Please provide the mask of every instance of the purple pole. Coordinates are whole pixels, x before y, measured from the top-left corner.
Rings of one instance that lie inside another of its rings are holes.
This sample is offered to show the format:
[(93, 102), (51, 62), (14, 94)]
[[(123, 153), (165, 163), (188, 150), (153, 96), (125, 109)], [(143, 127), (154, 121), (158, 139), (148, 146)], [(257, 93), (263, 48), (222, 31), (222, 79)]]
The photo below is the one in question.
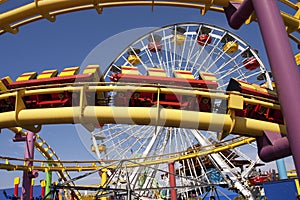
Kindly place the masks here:
[(245, 0), (241, 3), (238, 3), (230, 2), (229, 6), (224, 8), (224, 11), (228, 22), (232, 29), (239, 29), (243, 24), (249, 17), (252, 13), (254, 9), (252, 4), (251, 0)]
[(287, 137), (283, 137), (279, 134), (274, 132), (266, 131), (264, 131), (263, 135), (259, 137), (256, 138), (258, 150), (258, 154), (261, 160), (265, 162), (268, 162), (283, 158), (292, 155)]
[[(22, 193), (21, 200), (30, 200), (30, 191), (32, 178), (34, 177), (32, 173), (27, 171), (24, 171), (23, 174)], [(33, 160), (34, 158), (34, 150), (35, 134), (32, 132), (28, 131), (27, 134), (25, 142), (25, 149), (24, 158), (26, 159)], [(33, 164), (33, 162), (31, 161), (27, 161), (26, 164), (28, 166), (32, 166)]]
[(299, 85), (300, 87), (300, 74), (297, 67), (282, 17), (276, 1), (274, 0), (252, 0), (253, 7), (254, 7), (267, 53), (273, 74), (284, 118), (285, 118), (286, 126), (288, 134), (288, 138), (298, 176), (299, 179), (300, 177), (300, 126), (299, 122), (300, 106), (299, 102), (300, 98)]
[(250, 11), (254, 8), (258, 21), (264, 42), (275, 81), (282, 110), (285, 119), (288, 135), (289, 144), (292, 152), (296, 170), (299, 178), (300, 178), (300, 135), (300, 127), (298, 124), (298, 115), (300, 111), (300, 105), (298, 101), (300, 98), (300, 93), (297, 91), (300, 84), (300, 75), (296, 65), (295, 61), (283, 20), (280, 13), (276, 0), (246, 0), (240, 5), (230, 4), (229, 8), (224, 8), (230, 27), (237, 29), (244, 23), (244, 19), (250, 15)]
[(252, 8), (255, 10), (266, 49), (276, 85), (280, 102), (285, 120), (288, 134), (288, 138), (298, 176), (300, 178), (300, 135), (300, 127), (298, 124), (298, 115), (300, 112), (300, 105), (298, 101), (300, 98), (300, 93), (297, 91), (300, 84), (300, 75), (296, 65), (295, 61), (283, 20), (280, 13), (276, 0), (252, 0), (252, 5), (250, 4), (251, 0), (245, 0), (241, 6), (230, 5), (230, 7), (224, 9), (229, 23), (234, 28), (238, 28), (242, 24), (245, 17), (239, 14), (244, 12), (248, 15)]

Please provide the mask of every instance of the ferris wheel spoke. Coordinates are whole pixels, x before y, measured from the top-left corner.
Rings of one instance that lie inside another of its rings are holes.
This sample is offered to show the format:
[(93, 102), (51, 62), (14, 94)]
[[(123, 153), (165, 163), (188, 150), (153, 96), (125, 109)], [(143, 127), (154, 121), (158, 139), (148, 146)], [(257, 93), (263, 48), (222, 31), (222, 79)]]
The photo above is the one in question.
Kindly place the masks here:
[[(151, 58), (151, 53), (149, 49), (149, 48), (144, 48), (146, 49), (144, 49), (148, 58), (148, 61), (150, 61), (150, 63), (153, 68), (157, 66), (154, 64), (152, 59)], [(146, 46), (142, 40), (141, 42), (142, 46), (145, 46), (146, 47), (147, 45)]]
[[(124, 141), (127, 146), (124, 150), (125, 151), (130, 151), (131, 154), (133, 154), (134, 150), (133, 150), (135, 146), (139, 144), (140, 147), (143, 147), (143, 148), (139, 149), (142, 151), (142, 149), (144, 149), (144, 144), (145, 145), (147, 145), (149, 142), (150, 138), (148, 139), (144, 139), (141, 141), (140, 137), (148, 137), (148, 135), (145, 133), (147, 132), (146, 130), (144, 135), (136, 137), (136, 140), (131, 142), (130, 146), (128, 143), (127, 145), (128, 141), (127, 139), (124, 139)], [(146, 156), (144, 154), (140, 155), (139, 151), (136, 151), (136, 153), (138, 157), (142, 156), (142, 157)]]
[[(128, 131), (133, 128), (138, 127), (136, 126), (132, 127), (128, 127), (124, 130), (125, 129), (120, 130), (120, 128), (123, 126), (120, 126), (116, 127), (118, 126), (110, 128), (108, 134), (107, 134), (109, 137), (109, 139), (105, 139), (107, 140), (104, 142), (109, 143), (115, 141), (116, 139), (120, 139), (118, 138), (120, 137)], [(111, 133), (113, 134), (110, 134)]]
[[(190, 59), (193, 64), (191, 68), (191, 71), (194, 71), (195, 69), (196, 64), (198, 67), (199, 65), (199, 67), (196, 72), (196, 73), (200, 73), (198, 72), (203, 69), (201, 69), (201, 64), (198, 63), (199, 59), (205, 59), (204, 56), (205, 56), (204, 53), (206, 53), (205, 49), (211, 46), (209, 45), (205, 45), (201, 46), (195, 54), (190, 57)], [(194, 61), (191, 60), (195, 59), (194, 60)]]
[[(173, 70), (175, 69), (176, 63), (176, 59), (177, 43), (177, 26), (175, 26), (173, 41), (172, 40), (173, 44), (173, 48), (171, 44), (170, 46), (171, 47), (170, 49), (170, 53), (172, 57), (170, 58), (172, 58), (171, 61), (172, 64), (171, 65)], [(173, 53), (172, 51), (173, 49)]]
[(241, 76), (236, 76), (238, 77), (242, 76), (240, 70), (241, 69), (245, 66), (242, 65), (240, 66), (236, 66), (228, 71), (219, 78), (220, 80), (224, 79), (228, 76), (230, 76), (235, 72), (236, 72)]
[[(138, 59), (139, 57), (139, 55), (136, 51), (132, 46), (129, 47), (130, 49), (134, 54)], [(143, 60), (141, 59), (139, 59), (139, 61), (142, 65), (145, 70), (147, 70), (148, 66), (146, 65), (145, 64)], [(132, 62), (131, 65), (133, 66)]]
[[(178, 60), (180, 60), (178, 64), (178, 67), (181, 68), (182, 66), (183, 59), (184, 57), (185, 49), (187, 44), (187, 40), (185, 38), (183, 45), (180, 45), (181, 48), (182, 46), (181, 53), (181, 54)], [(187, 26), (186, 31), (184, 35), (186, 38), (185, 34), (189, 32), (189, 26), (188, 28)], [(190, 48), (189, 47), (188, 51), (192, 50)]]
[(197, 177), (197, 173), (195, 169), (195, 162), (194, 164), (193, 159), (188, 159), (190, 174), (193, 174), (192, 177)]
[(174, 152), (178, 152), (182, 149), (180, 148), (181, 146), (179, 144), (179, 142), (182, 140), (178, 140), (181, 138), (178, 138), (179, 134), (178, 135), (178, 131), (176, 128), (173, 133), (174, 133), (174, 140), (175, 144), (174, 147), (175, 145), (175, 150), (172, 151)]
[(128, 62), (127, 58), (124, 56), (120, 57), (125, 61), (124, 66), (131, 65), (129, 66), (134, 66), (129, 62)]
[[(150, 151), (152, 150), (154, 146), (156, 141), (158, 140), (159, 134), (161, 131), (161, 127), (160, 130), (158, 130), (155, 128), (153, 128), (154, 134), (152, 136), (150, 141), (149, 141), (147, 146), (146, 146), (145, 150), (142, 155), (143, 157), (148, 156)], [(143, 144), (144, 147), (147, 144)]]
[(190, 141), (187, 137), (187, 135), (184, 131), (183, 134), (179, 133), (180, 141), (180, 146), (182, 147), (181, 150), (182, 152), (184, 150), (186, 146), (188, 146), (187, 142), (188, 144)]
[[(157, 45), (154, 45), (155, 49), (155, 54), (157, 59), (159, 63), (159, 66), (162, 68), (166, 69), (167, 67), (165, 64), (167, 63), (163, 63), (162, 60), (162, 55), (158, 48)], [(152, 39), (152, 41), (155, 41), (155, 38), (153, 33), (151, 33), (150, 36)], [(161, 37), (159, 34), (158, 37)], [(161, 55), (159, 55), (160, 53)]]
[[(207, 63), (208, 66), (205, 67), (205, 72), (209, 71), (213, 65), (214, 66), (218, 61), (219, 63), (219, 61), (224, 59), (224, 55), (226, 56), (225, 52), (223, 51), (220, 52), (216, 55), (218, 56), (216, 56), (212, 59), (210, 59)], [(211, 64), (210, 62), (211, 60)]]
[(217, 73), (225, 67), (229, 65), (230, 63), (234, 63), (235, 65), (235, 60), (239, 57), (241, 56), (244, 51), (242, 51), (238, 53), (233, 57), (229, 57), (231, 58), (229, 60), (225, 62), (219, 67), (218, 68), (215, 72), (216, 73)]
[[(127, 142), (127, 137), (122, 137), (123, 134), (127, 135), (127, 132), (131, 132), (132, 129), (138, 128), (137, 131), (142, 130), (142, 128), (143, 127), (136, 126), (132, 127), (128, 126), (128, 128), (124, 130), (124, 129), (120, 131), (121, 130), (113, 130), (117, 132), (108, 136), (111, 136), (104, 142), (107, 144), (113, 145), (115, 147), (106, 152), (107, 155), (112, 155), (116, 153), (120, 156), (121, 155), (121, 150), (120, 151), (116, 151), (116, 149), (122, 149), (120, 146), (122, 143)], [(142, 131), (141, 131), (141, 133), (145, 133)]]
[[(185, 70), (188, 70), (187, 65), (188, 67), (188, 63), (192, 63), (192, 59), (193, 59), (196, 54), (197, 56), (198, 51), (200, 55), (203, 50), (206, 44), (203, 45), (200, 51), (200, 53), (199, 50), (199, 46), (197, 50), (195, 50), (195, 47), (197, 43), (197, 37), (199, 33), (196, 32), (196, 38), (195, 38), (192, 40), (190, 42), (191, 46), (190, 44), (190, 48), (186, 61), (187, 59), (187, 63), (185, 67)], [(202, 26), (199, 26), (199, 28), (197, 30), (201, 29)], [(193, 62), (196, 63), (197, 59), (196, 61)], [(193, 66), (192, 69), (190, 70), (193, 70)], [(192, 53), (195, 52), (196, 52), (196, 53)]]
[[(155, 140), (154, 142), (150, 142), (153, 140), (153, 136), (150, 136), (148, 140), (144, 140), (141, 144), (140, 142), (139, 148), (135, 151), (138, 152), (142, 152), (140, 156), (141, 157), (145, 157), (149, 155), (149, 151), (150, 151), (154, 144)], [(147, 133), (152, 132), (154, 131), (152, 127), (151, 130), (145, 131)], [(154, 136), (157, 140), (157, 134), (154, 134)], [(148, 150), (146, 149), (150, 149), (150, 150)]]
[(245, 73), (240, 73), (240, 75), (236, 77), (238, 78), (236, 79), (245, 80), (251, 80), (249, 79), (254, 80), (253, 83), (258, 83), (257, 78), (256, 80), (256, 76), (260, 74), (260, 73), (258, 70), (257, 72), (253, 72), (247, 76), (246, 75)]
[(255, 167), (255, 166), (260, 160), (258, 156), (257, 156), (255, 160), (251, 160), (251, 164), (241, 173), (241, 177), (245, 179), (248, 178), (249, 175)]
[[(221, 39), (223, 36), (220, 37), (219, 35), (213, 34), (213, 30), (210, 34), (211, 37), (216, 39), (213, 40), (213, 41), (212, 45), (207, 45), (207, 41), (205, 41), (205, 43), (201, 48), (200, 52), (191, 57), (191, 59), (193, 59), (195, 55), (196, 57), (196, 58), (192, 67), (192, 71), (193, 71), (196, 64), (202, 54), (202, 53), (205, 49), (206, 45), (209, 46), (211, 46), (217, 48), (217, 47), (219, 44), (221, 40)], [(214, 49), (213, 47), (209, 53), (208, 53), (206, 58), (203, 58), (203, 62), (205, 62), (206, 59), (210, 58), (213, 53)], [(196, 72), (197, 73), (199, 73), (199, 70), (203, 69), (202, 68), (202, 63), (198, 65), (200, 66)]]
[[(165, 52), (165, 59), (164, 61), (166, 62), (164, 62), (167, 68), (163, 69), (166, 71), (167, 75), (170, 75), (170, 68), (171, 68), (169, 64), (170, 64), (169, 60), (169, 52), (171, 51), (166, 51), (169, 49), (167, 44), (170, 44), (168, 43), (167, 42), (165, 29), (164, 31), (164, 28), (162, 33), (163, 35), (163, 41), (164, 49), (167, 49), (163, 52)], [(173, 58), (171, 57), (170, 57), (171, 60)]]
[[(211, 58), (212, 54), (215, 52), (217, 52), (215, 51), (219, 48), (218, 46), (221, 41), (221, 39), (217, 41), (215, 45), (209, 52), (206, 57), (206, 59), (205, 57), (201, 63), (199, 68), (203, 68), (203, 66), (208, 59)], [(220, 37), (223, 38), (226, 34), (227, 33), (222, 33), (224, 34)]]

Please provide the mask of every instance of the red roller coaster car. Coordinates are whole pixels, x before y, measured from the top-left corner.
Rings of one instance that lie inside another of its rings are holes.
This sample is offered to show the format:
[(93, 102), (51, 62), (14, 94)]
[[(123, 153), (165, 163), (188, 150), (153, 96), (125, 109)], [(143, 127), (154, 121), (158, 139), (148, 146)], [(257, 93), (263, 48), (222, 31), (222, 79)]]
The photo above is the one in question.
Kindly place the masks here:
[[(122, 73), (116, 73), (111, 75), (111, 80), (115, 82), (131, 83), (135, 83), (144, 84), (143, 87), (148, 87), (144, 85), (147, 84), (159, 84), (163, 88), (170, 86), (191, 87), (195, 89), (216, 89), (218, 85), (216, 79), (212, 74), (208, 73), (201, 73), (200, 76), (201, 79), (199, 80), (194, 79), (194, 75), (189, 71), (178, 70), (174, 70), (174, 77), (167, 77), (165, 72), (163, 69), (153, 68), (148, 68), (148, 76), (140, 75), (138, 71), (137, 67), (122, 66)], [(117, 92), (114, 98), (114, 106), (123, 106), (150, 107), (158, 104), (166, 108), (170, 108), (190, 110), (196, 111), (211, 112), (211, 98), (198, 95), (193, 96), (181, 95), (172, 93), (164, 94), (160, 94), (158, 102), (158, 97), (157, 93), (145, 92), (137, 92), (129, 90), (125, 92)]]
[[(236, 112), (236, 116), (246, 117), (260, 120), (273, 122), (275, 123), (284, 124), (284, 120), (282, 115), (281, 110), (268, 107), (258, 104), (256, 104), (244, 103), (243, 110), (237, 111)], [(249, 95), (253, 95), (253, 97), (261, 97), (263, 101), (270, 101), (277, 102), (278, 104), (277, 93), (274, 91), (266, 88), (266, 87), (248, 83), (240, 80), (235, 79), (231, 79), (228, 85), (227, 90), (228, 91), (237, 91), (243, 94)]]
[[(79, 71), (79, 67), (73, 67), (65, 68), (57, 77), (58, 71), (56, 70), (48, 70), (44, 71), (37, 76), (37, 72), (30, 72), (24, 73), (14, 82), (8, 77), (2, 78), (0, 82), (0, 88), (3, 93), (9, 90), (25, 88), (28, 90), (35, 87), (44, 88), (50, 85), (57, 87), (62, 84), (67, 84), (77, 82), (77, 83), (84, 82), (98, 82), (103, 80), (100, 69), (99, 65), (90, 65), (85, 68), (82, 74), (78, 74)], [(79, 105), (79, 99), (77, 93), (73, 92), (67, 90), (65, 91), (57, 92), (41, 94), (36, 94), (22, 97), (26, 108), (38, 108), (61, 107), (66, 107), (75, 106)], [(8, 98), (0, 100), (0, 112), (14, 111), (15, 106), (15, 101), (16, 101), (14, 97), (10, 97)], [(87, 94), (87, 99), (89, 104), (103, 105), (105, 101), (106, 95), (105, 93), (96, 93), (92, 94)]]

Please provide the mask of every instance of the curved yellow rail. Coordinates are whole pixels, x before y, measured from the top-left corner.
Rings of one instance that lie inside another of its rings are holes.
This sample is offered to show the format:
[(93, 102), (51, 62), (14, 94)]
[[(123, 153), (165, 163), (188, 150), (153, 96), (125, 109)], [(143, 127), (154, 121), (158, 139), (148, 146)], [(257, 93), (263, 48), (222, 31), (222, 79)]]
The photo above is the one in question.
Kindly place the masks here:
[[(194, 96), (198, 94), (215, 99), (225, 100), (229, 101), (228, 108), (232, 113), (236, 110), (243, 109), (243, 103), (246, 102), (250, 104), (259, 104), (276, 109), (280, 108), (276, 102), (253, 99), (234, 93), (230, 94), (220, 93), (213, 93), (209, 91), (203, 91), (187, 90), (172, 88), (160, 88), (160, 86), (145, 87), (131, 86), (91, 86), (84, 85), (80, 86), (70, 86), (58, 88), (53, 88), (29, 90), (22, 89), (17, 91), (0, 95), (0, 99), (12, 98), (16, 99), (15, 111), (6, 112), (0, 113), (0, 128), (21, 127), (31, 131), (38, 132), (43, 124), (81, 124), (91, 131), (98, 123), (107, 124), (122, 124), (155, 125), (173, 127), (188, 128), (229, 133), (237, 133), (240, 135), (244, 135), (253, 137), (262, 135), (264, 130), (286, 134), (286, 130), (285, 125), (236, 116), (232, 114), (224, 113), (213, 113), (162, 108), (158, 107), (124, 107), (87, 105), (85, 100), (88, 93), (95, 92), (120, 91), (126, 91), (130, 90), (139, 92), (166, 93), (175, 93), (179, 95), (189, 95)], [(26, 109), (25, 104), (22, 97), (37, 94), (50, 94), (62, 92), (63, 91), (76, 92), (80, 101), (78, 106), (72, 107), (40, 108), (30, 109)]]
[[(0, 35), (6, 32), (17, 33), (20, 26), (42, 19), (46, 19), (52, 22), (56, 21), (56, 16), (61, 14), (90, 9), (95, 9), (100, 15), (103, 9), (109, 7), (134, 6), (149, 6), (153, 8), (155, 6), (164, 6), (181, 7), (192, 8), (201, 10), (201, 14), (205, 14), (207, 10), (210, 10), (218, 12), (223, 12), (223, 7), (228, 6), (229, 2), (241, 2), (244, 0), (216, 0), (212, 1), (204, 0), (199, 0), (195, 1), (191, 0), (167, 1), (153, 0), (136, 1), (104, 0), (78, 0), (74, 1), (66, 0), (34, 0), (34, 2), (28, 4), (0, 14)], [(295, 36), (290, 33), (294, 32), (298, 32), (300, 27), (300, 9), (299, 3), (294, 3), (287, 0), (281, 0), (279, 1), (297, 12), (293, 14), (286, 13), (282, 11), (281, 14), (287, 27), (287, 31), (291, 39), (300, 45), (300, 40)], [(247, 20), (246, 24), (252, 21), (257, 21), (255, 15), (253, 15)]]
[[(76, 172), (85, 171), (91, 171), (103, 168), (103, 166), (99, 162), (95, 161), (61, 161), (53, 160), (51, 161), (33, 160), (34, 163), (40, 163), (40, 166), (27, 166), (23, 164), (14, 164), (11, 162), (20, 162), (24, 163), (24, 159), (20, 159), (5, 157), (0, 156), (0, 169), (11, 170), (25, 170), (29, 171), (36, 170), (45, 172), (50, 171), (78, 171)], [(145, 157), (139, 158), (134, 158), (130, 160), (133, 162), (124, 162), (124, 167), (134, 167), (150, 165), (154, 165), (164, 163), (171, 161), (178, 161), (211, 154), (221, 152), (226, 150), (231, 149), (254, 142), (256, 138), (246, 138), (240, 137), (240, 138), (232, 140), (219, 143), (213, 148), (207, 148), (208, 146), (203, 147), (199, 149), (195, 152), (181, 152), (179, 156), (177, 153), (167, 155), (163, 155), (163, 159), (158, 156), (154, 157), (148, 157), (153, 160), (150, 160), (139, 162), (139, 159), (146, 160)], [(101, 162), (102, 163), (112, 163), (121, 162), (122, 160), (117, 161), (115, 160), (105, 160)], [(68, 164), (68, 166), (58, 165), (54, 165), (61, 163)], [(53, 166), (47, 166), (48, 162), (53, 163)], [(110, 168), (114, 168), (114, 165), (110, 165)]]
[(5, 32), (18, 33), (18, 26), (24, 25), (37, 20), (45, 18), (52, 22), (56, 21), (55, 20), (55, 16), (61, 14), (83, 10), (92, 9), (96, 9), (98, 13), (101, 13), (103, 8), (109, 7), (130, 6), (172, 6), (193, 8), (202, 9), (210, 9), (216, 11), (222, 12), (223, 6), (227, 6), (229, 1), (225, 0), (221, 0), (209, 1), (205, 0), (195, 1), (187, 1), (183, 0), (174, 2), (168, 1), (123, 1), (113, 0), (115, 1), (107, 0), (100, 1), (90, 0), (78, 0), (74, 1), (64, 0), (59, 0), (55, 1), (51, 0), (44, 0), (42, 1), (36, 0), (33, 2), (28, 4), (1, 14), (0, 15), (0, 26), (2, 30), (0, 33), (1, 34)]
[[(56, 166), (62, 166), (63, 168), (63, 164), (64, 163), (60, 162), (60, 159), (53, 149), (47, 144), (48, 143), (37, 134), (36, 135), (35, 147), (48, 161), (52, 161), (56, 160), (57, 161), (53, 164)], [(22, 128), (16, 127), (12, 128), (8, 128), (12, 131), (17, 134), (26, 135), (26, 134), (23, 130), (22, 132)], [(58, 173), (61, 179), (62, 178), (63, 180), (67, 180), (67, 178), (71, 179), (71, 178), (68, 173), (67, 173), (60, 171)]]

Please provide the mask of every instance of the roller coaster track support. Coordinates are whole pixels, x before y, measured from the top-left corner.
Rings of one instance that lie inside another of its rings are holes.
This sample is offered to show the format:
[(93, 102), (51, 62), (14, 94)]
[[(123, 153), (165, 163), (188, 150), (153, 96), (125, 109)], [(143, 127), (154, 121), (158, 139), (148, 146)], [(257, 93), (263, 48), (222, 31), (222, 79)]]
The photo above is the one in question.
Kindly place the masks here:
[[(46, 141), (39, 136), (39, 134), (35, 134), (35, 140), (34, 145), (37, 150), (51, 163), (46, 163), (45, 165), (54, 166), (59, 166), (63, 167), (63, 164), (58, 156), (55, 152)], [(7, 128), (16, 134), (15, 138), (16, 137), (26, 137), (28, 131), (24, 132), (21, 127), (10, 127), (12, 128)], [(51, 178), (52, 172), (52, 171), (45, 170), (46, 174), (49, 175), (47, 178), (46, 194), (50, 193), (50, 186), (52, 182), (52, 175)], [(57, 175), (64, 181), (66, 181), (71, 178), (68, 172), (63, 170), (59, 170), (61, 171), (57, 171)], [(79, 198), (81, 194), (77, 191), (74, 193), (77, 195), (76, 198), (77, 200)], [(67, 184), (69, 184), (73, 186), (75, 185), (73, 181)], [(56, 163), (52, 163), (50, 162), (55, 160), (59, 162)], [(32, 171), (34, 170), (27, 169), (25, 170), (22, 171)], [(34, 171), (38, 171), (40, 170), (36, 170)]]
[[(28, 166), (32, 166), (33, 164), (32, 160), (34, 159), (34, 149), (35, 137), (35, 133), (28, 131), (26, 136), (16, 135), (17, 136), (13, 139), (15, 143), (16, 142), (25, 142), (25, 146), (24, 159), (27, 159), (31, 161), (26, 161), (26, 165)], [(22, 189), (21, 200), (30, 200), (30, 189), (31, 187), (32, 179), (37, 177), (37, 175), (36, 171), (23, 171), (23, 176)]]
[[(298, 87), (300, 84), (300, 75), (294, 58), (293, 53), (286, 31), (286, 29), (278, 8), (277, 1), (273, 0), (245, 0), (239, 8), (234, 12), (236, 13), (250, 13), (249, 10), (253, 9), (256, 13), (259, 25), (272, 70), (277, 88), (280, 103), (282, 107), (282, 112), (286, 122), (289, 141), (298, 177), (300, 177), (300, 145), (299, 147), (300, 138), (299, 134), (300, 130), (300, 126), (295, 120), (299, 118), (300, 109), (300, 105), (298, 101), (300, 98), (300, 93), (294, 91), (298, 91)], [(244, 18), (238, 18), (239, 14), (235, 16), (233, 12), (229, 21), (230, 26), (235, 25), (230, 23), (233, 21), (243, 23)]]
[(176, 186), (175, 172), (174, 163), (175, 163), (174, 161), (170, 161), (169, 163), (168, 161), (169, 177), (170, 187), (174, 189), (172, 189), (170, 190), (171, 194), (171, 200), (176, 200), (177, 198), (177, 193), (175, 188)]

